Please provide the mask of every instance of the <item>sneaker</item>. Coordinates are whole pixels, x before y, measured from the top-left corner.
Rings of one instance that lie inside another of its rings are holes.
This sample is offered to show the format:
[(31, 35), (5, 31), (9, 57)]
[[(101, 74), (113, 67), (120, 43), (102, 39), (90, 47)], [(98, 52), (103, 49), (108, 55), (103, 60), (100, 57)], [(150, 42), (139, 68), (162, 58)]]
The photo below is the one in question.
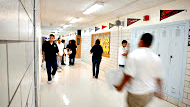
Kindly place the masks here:
[(59, 68), (58, 71), (61, 72), (62, 72), (62, 69)]
[(49, 84), (50, 84), (53, 82), (51, 81), (46, 82)]

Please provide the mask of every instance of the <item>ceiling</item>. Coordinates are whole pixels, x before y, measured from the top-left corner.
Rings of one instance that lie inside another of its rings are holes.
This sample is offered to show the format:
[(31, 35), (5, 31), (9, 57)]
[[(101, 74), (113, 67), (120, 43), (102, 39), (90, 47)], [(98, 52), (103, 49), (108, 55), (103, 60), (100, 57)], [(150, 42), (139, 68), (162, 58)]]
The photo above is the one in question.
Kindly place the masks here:
[[(44, 34), (48, 34), (52, 32), (58, 32), (61, 34), (67, 34), (71, 32), (76, 32), (77, 29), (81, 29), (99, 23), (115, 18), (123, 16), (131, 13), (134, 12), (153, 7), (154, 6), (160, 5), (167, 2), (174, 1), (172, 0), (97, 0), (104, 3), (104, 7), (97, 11), (91, 14), (87, 15), (82, 14), (84, 11), (97, 2), (98, 1), (96, 0), (41, 0), (41, 15), (42, 33)], [(75, 17), (79, 17), (80, 21), (75, 23), (71, 26), (66, 28), (63, 28), (63, 25), (71, 25), (69, 22), (70, 21)], [(63, 29), (60, 31), (57, 29)]]

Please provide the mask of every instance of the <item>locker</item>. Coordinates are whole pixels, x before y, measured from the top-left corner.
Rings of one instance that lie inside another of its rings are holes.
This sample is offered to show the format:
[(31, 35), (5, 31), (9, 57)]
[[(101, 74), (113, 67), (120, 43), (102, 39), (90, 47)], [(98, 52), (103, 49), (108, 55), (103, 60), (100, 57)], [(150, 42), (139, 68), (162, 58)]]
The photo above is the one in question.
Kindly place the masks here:
[(143, 33), (150, 33), (153, 35), (154, 39), (152, 43), (151, 50), (161, 58), (162, 63), (162, 67), (163, 87), (163, 92), (167, 95), (180, 101), (184, 100), (183, 99), (184, 82), (185, 76), (186, 67), (187, 47), (188, 35), (189, 25), (189, 21), (178, 21), (180, 22), (175, 22), (157, 25), (141, 27), (137, 28), (133, 28), (131, 32), (131, 46), (132, 50), (136, 50), (139, 40)]
[(159, 55), (162, 62), (162, 67), (163, 73), (162, 71), (163, 83), (164, 83), (163, 86), (163, 91), (166, 95), (167, 93), (167, 85), (169, 80), (168, 79), (169, 71), (169, 67), (170, 61), (169, 63), (170, 59), (169, 57), (170, 45), (170, 32), (168, 28), (161, 28), (159, 31), (159, 35), (158, 46), (159, 44), (158, 49), (158, 57)]
[(157, 54), (158, 54), (158, 50), (159, 46), (158, 48), (159, 40), (159, 31), (156, 29), (154, 29), (149, 32), (150, 33), (153, 35), (153, 38), (154, 36), (153, 41), (151, 47), (150, 47), (153, 52)]
[(170, 27), (170, 31), (172, 36), (171, 35), (170, 48), (170, 57), (169, 55), (170, 61), (169, 74), (168, 93), (169, 95), (175, 98), (178, 98), (179, 96), (180, 80), (181, 79), (182, 65), (183, 57), (182, 59), (183, 53), (183, 49), (184, 35), (185, 31), (184, 33), (184, 26), (175, 26), (173, 27), (174, 26)]

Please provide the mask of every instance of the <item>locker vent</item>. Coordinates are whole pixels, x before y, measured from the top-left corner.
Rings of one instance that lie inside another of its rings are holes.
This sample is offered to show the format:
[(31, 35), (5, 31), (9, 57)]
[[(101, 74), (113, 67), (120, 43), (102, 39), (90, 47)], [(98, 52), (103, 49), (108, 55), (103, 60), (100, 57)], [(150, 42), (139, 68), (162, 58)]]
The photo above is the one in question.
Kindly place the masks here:
[(165, 31), (164, 29), (163, 34), (163, 35), (161, 36), (166, 37), (166, 29)]
[(176, 37), (179, 36), (180, 36), (180, 29), (176, 29)]

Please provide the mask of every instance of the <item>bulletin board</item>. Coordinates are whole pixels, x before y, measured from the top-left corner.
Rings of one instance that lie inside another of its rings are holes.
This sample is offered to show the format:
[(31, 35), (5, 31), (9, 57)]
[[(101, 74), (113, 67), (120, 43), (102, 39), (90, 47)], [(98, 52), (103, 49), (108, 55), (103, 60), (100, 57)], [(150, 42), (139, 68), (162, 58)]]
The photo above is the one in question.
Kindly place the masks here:
[(109, 59), (110, 55), (110, 32), (106, 32), (104, 33), (92, 34), (91, 39), (91, 46), (94, 46), (95, 44), (95, 42), (98, 38), (100, 41), (100, 45), (102, 46), (103, 50), (103, 55), (101, 56), (108, 57)]

